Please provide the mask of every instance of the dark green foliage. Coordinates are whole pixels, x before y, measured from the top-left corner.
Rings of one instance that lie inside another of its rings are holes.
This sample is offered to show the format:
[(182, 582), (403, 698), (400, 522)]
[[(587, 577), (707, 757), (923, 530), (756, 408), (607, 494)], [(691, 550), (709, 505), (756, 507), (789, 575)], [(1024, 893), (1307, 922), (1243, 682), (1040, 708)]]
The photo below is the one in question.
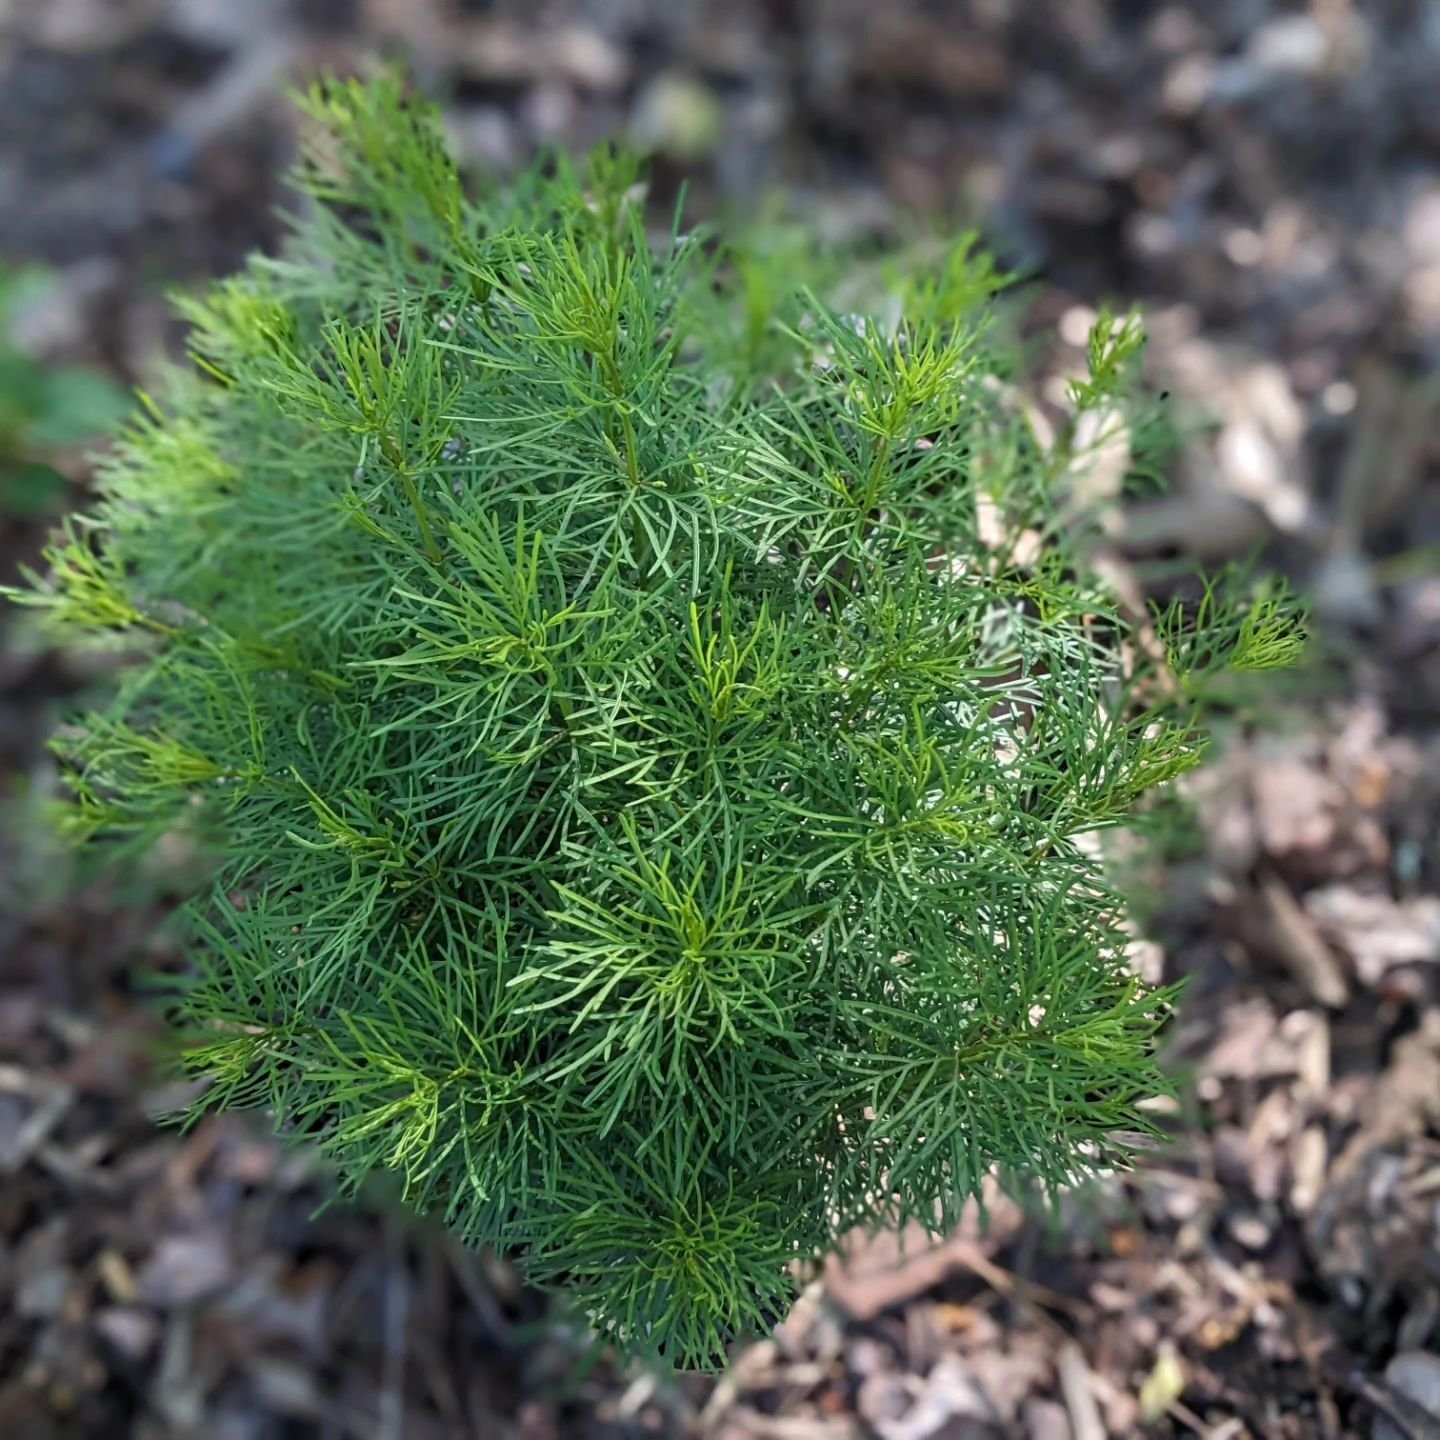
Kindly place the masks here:
[[(1127, 643), (1135, 627), (1081, 564), (1093, 517), (1070, 494), (1079, 457), (1043, 447), (996, 380), (985, 316), (1001, 281), (968, 244), (899, 275), (863, 320), (826, 306), (844, 278), (795, 246), (645, 234), (630, 163), (607, 155), (472, 204), (423, 114), (387, 87), (325, 87), (308, 104), (318, 128), (301, 179), (318, 204), (290, 250), (188, 306), (198, 367), (130, 429), (104, 473), (99, 509), (53, 550), (51, 577), (25, 596), (61, 628), (145, 649), (108, 710), (86, 717), (61, 741), (75, 834), (143, 844), (178, 828), (216, 838), (215, 883), (183, 913), (195, 969), (180, 1006), (211, 1103), (270, 1106), (285, 1130), (321, 1143), (351, 1182), (382, 1168), (462, 1236), (520, 1256), (537, 1282), (564, 1282), (602, 1329), (686, 1364), (713, 1363), (727, 1340), (780, 1314), (796, 1271), (854, 1223), (951, 1223), (992, 1167), (1018, 1167), (1052, 1187), (1125, 1157), (1145, 1097), (1165, 1087), (1150, 1054), (1169, 1002), (1127, 971), (1120, 901), (1080, 836), (1124, 822), (1144, 793), (1197, 763), (1189, 687), (1161, 686)], [(1112, 408), (1138, 334), (1107, 320), (1077, 405)], [(1183, 652), (1209, 668), (1283, 657), (1265, 615)], [(1012, 558), (1027, 528), (1049, 537), (1040, 559)]]

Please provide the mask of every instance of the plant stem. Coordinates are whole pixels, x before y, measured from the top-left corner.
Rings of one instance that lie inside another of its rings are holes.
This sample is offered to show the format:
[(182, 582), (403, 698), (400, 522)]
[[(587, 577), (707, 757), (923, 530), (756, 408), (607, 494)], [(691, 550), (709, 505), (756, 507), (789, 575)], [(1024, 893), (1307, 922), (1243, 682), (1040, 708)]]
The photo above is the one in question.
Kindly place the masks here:
[(387, 435), (382, 439), (382, 451), (399, 478), (418, 525), (427, 557), (437, 569), (444, 569), (444, 558), (437, 542), (424, 504), (399, 444), (393, 436)]

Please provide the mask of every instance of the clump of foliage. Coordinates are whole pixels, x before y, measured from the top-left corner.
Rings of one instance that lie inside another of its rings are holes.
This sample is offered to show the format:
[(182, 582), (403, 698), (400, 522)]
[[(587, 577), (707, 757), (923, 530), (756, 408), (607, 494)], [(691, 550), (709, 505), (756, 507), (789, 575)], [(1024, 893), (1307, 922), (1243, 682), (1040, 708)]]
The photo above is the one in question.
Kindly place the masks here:
[[(268, 1107), (286, 1132), (320, 1143), (350, 1182), (382, 1169), (463, 1238), (518, 1256), (535, 1281), (563, 1283), (605, 1333), (694, 1365), (781, 1313), (797, 1272), (855, 1224), (950, 1224), (996, 1166), (1057, 1186), (1125, 1158), (1163, 1081), (1151, 1053), (1170, 1001), (1126, 968), (1122, 904), (1083, 837), (1126, 821), (1145, 794), (1196, 763), (1201, 675), (1276, 657), (1279, 619), (1209, 604), (1204, 644), (1170, 614), (1162, 646), (1186, 657), (1186, 684), (1166, 684), (1130, 616), (1082, 564), (1096, 517), (1075, 499), (1076, 456), (1042, 444), (1001, 380), (987, 321), (1003, 281), (968, 242), (925, 264), (894, 266), (875, 314), (840, 313), (815, 288), (804, 248), (646, 231), (633, 163), (602, 151), (581, 175), (554, 163), (479, 201), (467, 198), (430, 115), (391, 84), (321, 86), (305, 104), (313, 128), (297, 183), (316, 201), (289, 250), (187, 304), (196, 365), (129, 427), (104, 471), (98, 507), (50, 550), (48, 576), (20, 597), (62, 630), (142, 651), (114, 698), (59, 739), (76, 837), (139, 847), (179, 830), (215, 846), (214, 881), (182, 911), (194, 967), (177, 1008), (211, 1105)], [(1139, 332), (1103, 316), (1076, 409), (1115, 408)]]
[(125, 393), (102, 375), (85, 367), (45, 365), (15, 343), (14, 330), (17, 314), (27, 305), (43, 305), (51, 280), (43, 271), (0, 266), (0, 519), (28, 520), (52, 512), (71, 486), (54, 464), (57, 452), (95, 438), (122, 419), (130, 407)]

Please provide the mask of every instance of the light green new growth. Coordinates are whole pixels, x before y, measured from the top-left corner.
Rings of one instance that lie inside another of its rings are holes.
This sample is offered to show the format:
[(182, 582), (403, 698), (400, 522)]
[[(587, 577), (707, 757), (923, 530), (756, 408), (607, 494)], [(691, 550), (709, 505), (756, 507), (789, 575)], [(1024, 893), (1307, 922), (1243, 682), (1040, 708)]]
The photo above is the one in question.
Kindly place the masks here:
[[(633, 163), (602, 153), (581, 178), (563, 164), (477, 202), (466, 197), (431, 117), (390, 84), (318, 88), (300, 182), (316, 202), (288, 251), (186, 305), (196, 362), (127, 432), (104, 468), (96, 511), (51, 550), (48, 577), (20, 596), (63, 630), (142, 651), (107, 710), (81, 719), (60, 742), (78, 835), (142, 845), (178, 828), (218, 844), (213, 880), (181, 915), (194, 967), (179, 1008), (213, 1104), (268, 1106), (285, 1132), (320, 1143), (351, 1183), (378, 1169), (399, 1173), (411, 1202), (572, 1292), (602, 1331), (685, 1364), (712, 1364), (730, 1339), (774, 1323), (800, 1270), (854, 1224), (950, 1225), (996, 1166), (1057, 1186), (1125, 1159), (1147, 1096), (1166, 1088), (1151, 1051), (1170, 1002), (1127, 969), (1121, 902), (1080, 837), (1125, 822), (1144, 793), (1195, 764), (1201, 747), (1187, 697), (1137, 662), (1136, 624), (1082, 567), (1086, 530), (1065, 457), (1043, 448), (998, 380), (986, 322), (1000, 279), (968, 242), (893, 281), (900, 317), (834, 311), (835, 275), (798, 247), (645, 232)], [(1194, 668), (1287, 659), (1294, 622), (1273, 607), (1219, 618), (1213, 598), (1198, 642), (1175, 612), (1166, 642)], [(1107, 318), (1074, 403), (1113, 406), (1140, 336)], [(1022, 564), (1024, 531), (1050, 534), (1062, 506), (1070, 528)]]

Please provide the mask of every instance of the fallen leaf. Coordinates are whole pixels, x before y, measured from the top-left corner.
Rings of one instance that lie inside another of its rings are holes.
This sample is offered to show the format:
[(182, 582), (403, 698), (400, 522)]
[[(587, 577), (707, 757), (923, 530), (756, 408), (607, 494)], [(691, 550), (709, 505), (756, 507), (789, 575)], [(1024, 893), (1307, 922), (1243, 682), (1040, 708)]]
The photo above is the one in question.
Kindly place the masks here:
[(1179, 1356), (1172, 1342), (1163, 1341), (1158, 1349), (1150, 1372), (1140, 1388), (1139, 1398), (1142, 1417), (1147, 1425), (1157, 1422), (1183, 1394), (1187, 1383), (1185, 1372)]

